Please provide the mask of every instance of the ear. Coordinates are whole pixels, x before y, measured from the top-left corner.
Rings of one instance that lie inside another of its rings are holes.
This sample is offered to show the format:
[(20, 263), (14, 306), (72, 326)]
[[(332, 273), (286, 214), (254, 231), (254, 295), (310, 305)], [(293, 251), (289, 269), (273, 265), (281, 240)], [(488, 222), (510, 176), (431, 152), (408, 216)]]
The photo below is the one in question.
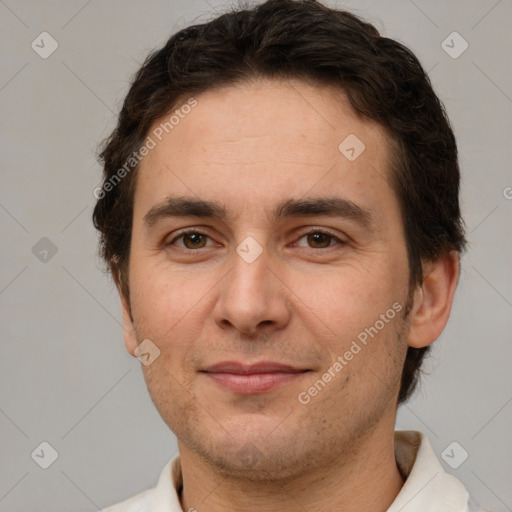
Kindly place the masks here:
[(129, 303), (129, 299), (125, 295), (121, 283), (120, 270), (117, 264), (117, 260), (115, 257), (110, 266), (112, 276), (120, 297), (122, 310), (122, 322), (125, 346), (130, 355), (136, 357), (134, 354), (134, 350), (138, 345)]
[(124, 340), (127, 351), (135, 358), (134, 351), (138, 345), (136, 334), (131, 316), (129, 305), (127, 300), (124, 295), (120, 292), (121, 303), (122, 307), (122, 320), (124, 336)]
[(410, 316), (410, 327), (408, 345), (415, 348), (425, 347), (435, 341), (443, 331), (448, 321), (459, 276), (459, 257), (457, 251), (453, 251), (434, 262), (424, 262), (423, 283), (415, 290), (413, 307)]

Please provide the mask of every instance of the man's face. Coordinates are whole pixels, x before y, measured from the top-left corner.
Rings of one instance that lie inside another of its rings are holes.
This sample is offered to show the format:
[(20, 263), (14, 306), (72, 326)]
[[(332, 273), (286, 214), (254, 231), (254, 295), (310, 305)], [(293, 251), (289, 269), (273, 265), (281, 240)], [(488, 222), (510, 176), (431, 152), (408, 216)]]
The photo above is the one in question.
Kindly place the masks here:
[[(160, 349), (160, 356), (143, 369), (150, 394), (164, 420), (177, 436), (181, 449), (196, 452), (227, 473), (236, 473), (251, 460), (268, 476), (289, 474), (316, 465), (326, 466), (352, 451), (359, 440), (384, 425), (393, 429), (398, 389), (407, 345), (407, 324), (403, 318), (408, 295), (408, 260), (398, 200), (389, 183), (389, 150), (383, 128), (355, 116), (342, 92), (305, 83), (260, 81), (196, 95), (197, 105), (162, 138), (142, 162), (136, 187), (129, 273), (130, 297), (135, 335), (125, 337), (132, 354), (137, 342), (148, 339)], [(268, 361), (307, 371), (274, 375), (275, 381), (207, 372), (213, 365), (235, 361), (245, 366)], [(170, 198), (215, 202), (226, 210), (226, 216), (150, 215)], [(326, 198), (339, 208), (335, 211), (308, 209), (277, 207), (291, 201), (315, 201)], [(192, 227), (197, 233), (179, 237)]]

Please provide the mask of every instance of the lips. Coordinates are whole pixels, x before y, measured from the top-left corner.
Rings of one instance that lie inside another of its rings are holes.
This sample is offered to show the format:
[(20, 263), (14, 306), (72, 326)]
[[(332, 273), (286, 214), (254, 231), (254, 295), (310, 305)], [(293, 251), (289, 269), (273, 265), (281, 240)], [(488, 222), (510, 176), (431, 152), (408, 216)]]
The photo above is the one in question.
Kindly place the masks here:
[(284, 373), (299, 373), (307, 370), (275, 362), (261, 362), (250, 365), (245, 365), (235, 361), (228, 361), (224, 362), (221, 362), (202, 370), (209, 373), (227, 373), (244, 375), (251, 374), (273, 373), (277, 372)]
[(302, 377), (302, 376), (310, 370), (295, 367), (275, 362), (261, 362), (249, 365), (245, 365), (235, 361), (226, 361), (207, 367), (202, 373), (223, 388), (239, 394), (247, 394), (267, 392), (283, 385), (289, 383)]

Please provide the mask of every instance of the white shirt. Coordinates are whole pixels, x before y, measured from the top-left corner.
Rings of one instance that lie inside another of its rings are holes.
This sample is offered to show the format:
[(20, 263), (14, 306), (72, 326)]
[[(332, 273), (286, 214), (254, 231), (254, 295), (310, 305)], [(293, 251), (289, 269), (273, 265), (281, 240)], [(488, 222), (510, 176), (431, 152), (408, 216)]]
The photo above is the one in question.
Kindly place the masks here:
[[(395, 457), (399, 468), (406, 480), (401, 490), (387, 512), (486, 512), (475, 504), (462, 483), (455, 477), (446, 472), (436, 457), (427, 438), (423, 433), (414, 431), (395, 431)], [(161, 473), (156, 487), (142, 492), (125, 501), (104, 509), (103, 512), (184, 512), (180, 505), (178, 491), (182, 485), (182, 476), (179, 455), (175, 455), (166, 465)]]

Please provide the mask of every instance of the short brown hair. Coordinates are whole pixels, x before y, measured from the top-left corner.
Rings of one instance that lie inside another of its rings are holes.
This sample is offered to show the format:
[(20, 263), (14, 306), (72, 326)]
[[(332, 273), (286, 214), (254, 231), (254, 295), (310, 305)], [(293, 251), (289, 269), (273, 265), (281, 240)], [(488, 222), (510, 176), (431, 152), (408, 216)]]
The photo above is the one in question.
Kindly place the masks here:
[[(375, 27), (348, 12), (328, 8), (314, 0), (269, 0), (251, 9), (234, 9), (206, 23), (190, 26), (173, 35), (162, 48), (150, 54), (135, 76), (121, 110), (116, 128), (101, 146), (99, 158), (104, 170), (102, 191), (93, 213), (94, 226), (101, 232), (100, 252), (129, 303), (128, 270), (134, 195), (138, 165), (129, 158), (141, 147), (153, 122), (172, 111), (184, 97), (257, 77), (283, 79), (297, 78), (338, 87), (345, 92), (354, 110), (361, 116), (375, 121), (385, 128), (392, 140), (390, 149), (394, 163), (389, 177), (400, 204), (408, 253), (411, 289), (423, 282), (422, 260), (434, 261), (454, 249), (461, 254), (465, 246), (464, 230), (459, 205), (459, 172), (456, 142), (443, 105), (434, 92), (428, 76), (413, 53), (397, 41), (381, 36)], [(398, 403), (404, 402), (414, 390), (423, 358), (430, 346), (417, 349), (409, 347), (406, 355)], [(122, 167), (129, 170), (115, 187), (105, 187)]]

